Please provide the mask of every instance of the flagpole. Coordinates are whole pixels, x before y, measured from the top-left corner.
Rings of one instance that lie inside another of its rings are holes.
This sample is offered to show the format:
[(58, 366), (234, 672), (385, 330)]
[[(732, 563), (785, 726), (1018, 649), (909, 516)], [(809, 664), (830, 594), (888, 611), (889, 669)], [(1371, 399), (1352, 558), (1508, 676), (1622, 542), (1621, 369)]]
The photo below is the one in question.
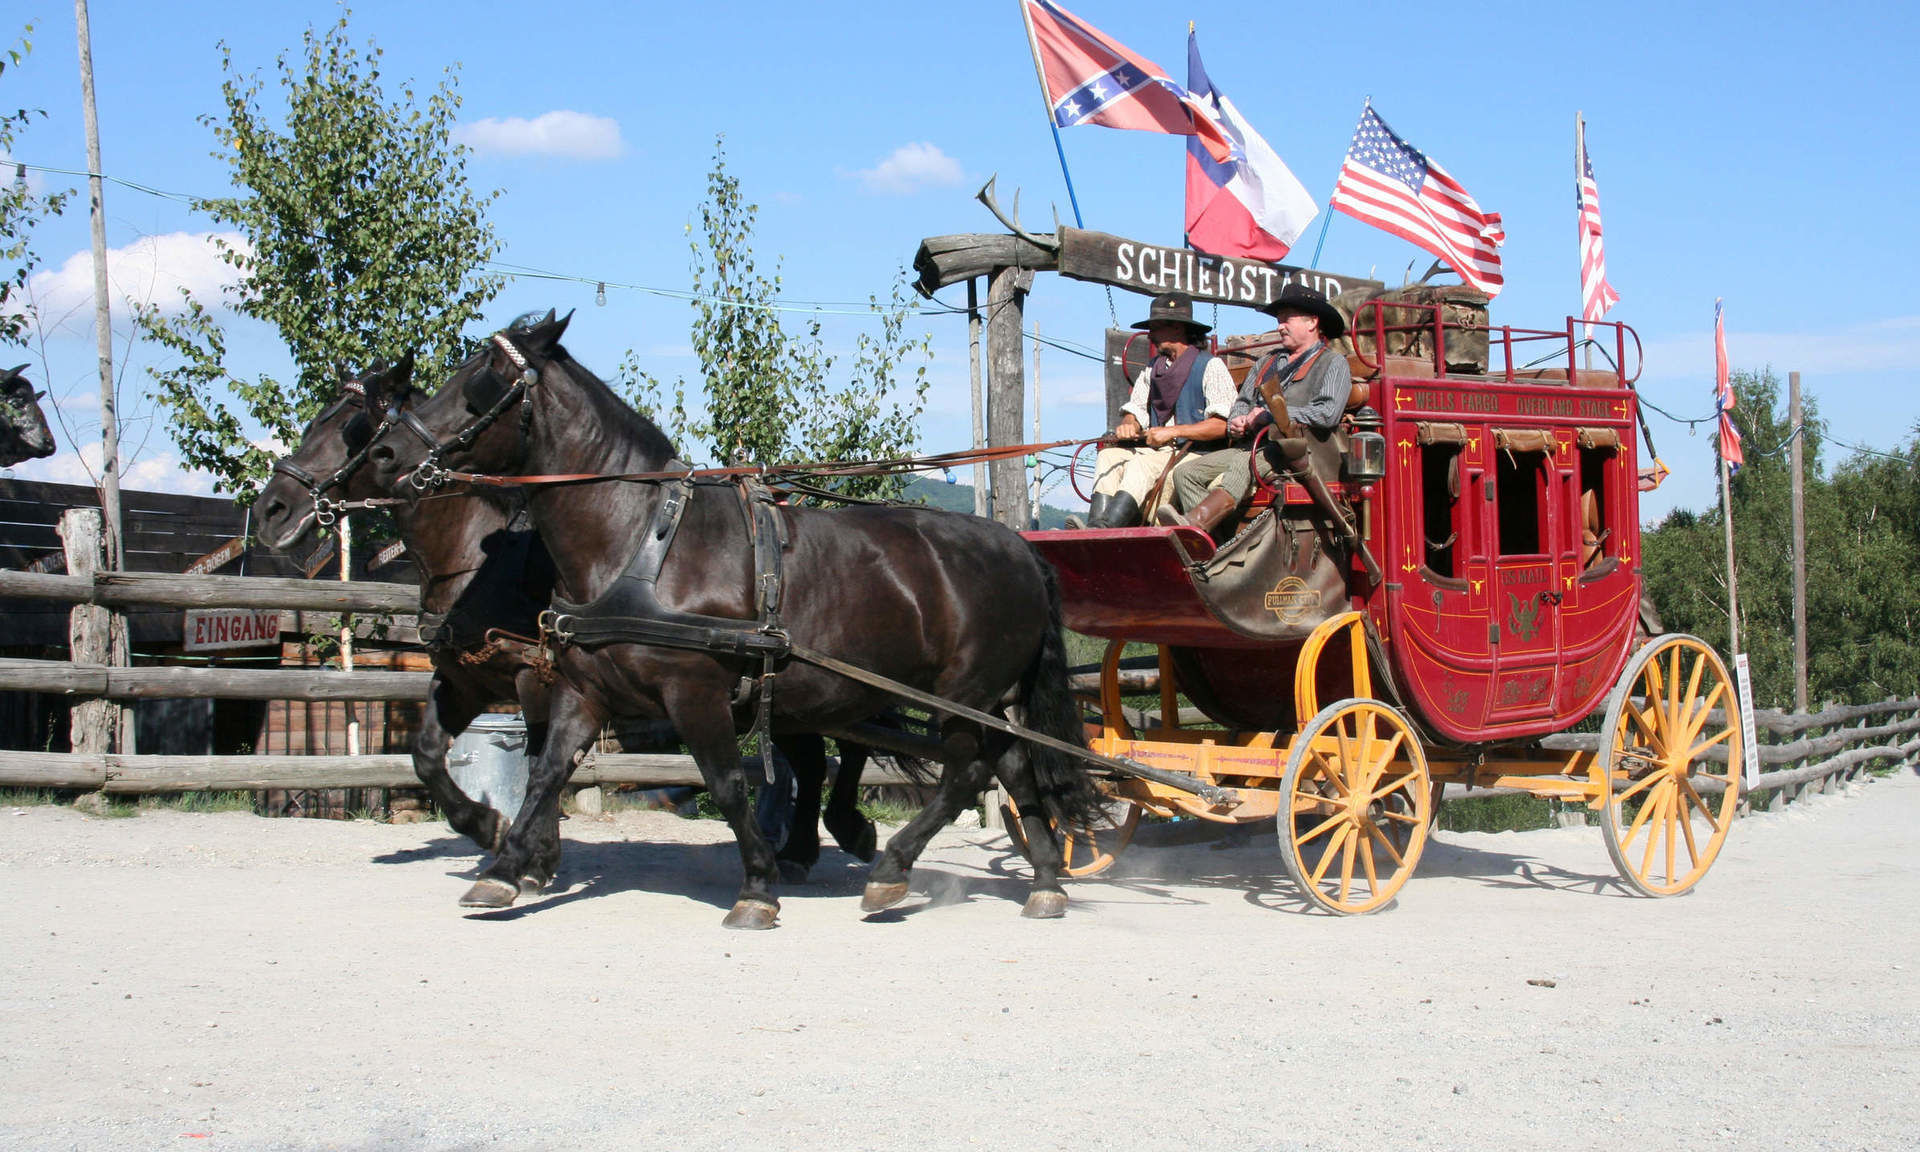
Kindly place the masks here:
[(1325, 217), (1316, 244), (1314, 255), (1309, 267), (1318, 268), (1320, 257), (1324, 242), (1334, 212), (1333, 199), (1331, 195), (1325, 211)]
[(1048, 101), (1049, 96), (1027, 0), (1017, 0), (1019, 5), (1030, 48), (1030, 54), (1035, 64), (1036, 76), (1046, 118), (1050, 128), (1069, 197), (1076, 227), (1084, 229), (1084, 224), (1062, 144), (1058, 124), (1053, 115), (1052, 108)]
[(1715, 443), (1718, 450), (1729, 603), (1730, 654), (1736, 656), (1740, 653), (1736, 570), (1734, 552), (1730, 491), (1731, 473), (1728, 460), (1728, 429), (1731, 422), (1728, 412), (1732, 386), (1729, 380), (1724, 391), (1720, 386), (1721, 369), (1725, 358), (1722, 354), (1724, 330), (1720, 299), (1716, 299), (1716, 406), (1717, 414)]
[[(1583, 213), (1585, 209), (1583, 195), (1585, 170), (1584, 125), (1583, 111), (1576, 110), (1575, 166), (1576, 172), (1576, 213)], [(1584, 368), (1591, 369), (1593, 352), (1593, 327), (1590, 322), (1583, 325)], [(1580, 310), (1583, 322), (1585, 318), (1585, 303), (1583, 294)], [(1577, 238), (1581, 234), (1579, 222), (1577, 217)], [(1584, 282), (1585, 269), (1582, 261), (1581, 274)]]

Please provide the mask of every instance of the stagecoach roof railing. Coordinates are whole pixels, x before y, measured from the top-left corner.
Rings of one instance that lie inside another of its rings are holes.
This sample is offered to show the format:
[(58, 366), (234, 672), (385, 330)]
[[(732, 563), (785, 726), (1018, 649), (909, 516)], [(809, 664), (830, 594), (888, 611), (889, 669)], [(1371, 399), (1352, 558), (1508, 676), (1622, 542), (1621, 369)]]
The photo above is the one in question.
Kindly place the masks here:
[[(1630, 388), (1637, 382), (1644, 367), (1643, 349), (1636, 331), (1622, 321), (1586, 321), (1568, 316), (1564, 329), (1552, 330), (1454, 322), (1446, 320), (1444, 303), (1405, 302), (1376, 299), (1363, 302), (1355, 311), (1353, 326), (1355, 358), (1373, 374), (1381, 371), (1381, 363), (1368, 356), (1357, 337), (1371, 337), (1375, 357), (1386, 358), (1389, 336), (1432, 335), (1431, 358), (1436, 375), (1447, 375), (1447, 333), (1487, 333), (1490, 353), (1495, 346), (1502, 351), (1503, 363), (1498, 371), (1485, 373), (1507, 383), (1527, 383), (1529, 379), (1514, 374), (1564, 357), (1567, 381), (1577, 379), (1577, 350), (1586, 343), (1599, 348), (1610, 362), (1620, 387)], [(1557, 345), (1550, 352), (1523, 364), (1515, 352), (1516, 346), (1549, 341)], [(1612, 355), (1601, 340), (1578, 335), (1578, 328), (1611, 330)], [(1417, 321), (1388, 323), (1387, 309), (1422, 314)], [(1630, 375), (1626, 370), (1629, 362), (1634, 366)], [(1629, 338), (1633, 353), (1629, 359)]]

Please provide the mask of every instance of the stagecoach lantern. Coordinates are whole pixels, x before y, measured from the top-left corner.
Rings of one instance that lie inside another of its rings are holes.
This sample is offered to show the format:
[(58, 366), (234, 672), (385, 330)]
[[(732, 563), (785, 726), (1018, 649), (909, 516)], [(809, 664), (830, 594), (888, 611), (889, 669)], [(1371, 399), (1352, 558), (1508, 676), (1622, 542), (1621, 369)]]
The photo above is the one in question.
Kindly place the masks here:
[(1350, 434), (1346, 465), (1347, 479), (1355, 481), (1370, 481), (1382, 478), (1386, 470), (1386, 439), (1378, 430), (1381, 422), (1378, 413), (1369, 407), (1363, 407), (1355, 413), (1352, 419), (1355, 430)]

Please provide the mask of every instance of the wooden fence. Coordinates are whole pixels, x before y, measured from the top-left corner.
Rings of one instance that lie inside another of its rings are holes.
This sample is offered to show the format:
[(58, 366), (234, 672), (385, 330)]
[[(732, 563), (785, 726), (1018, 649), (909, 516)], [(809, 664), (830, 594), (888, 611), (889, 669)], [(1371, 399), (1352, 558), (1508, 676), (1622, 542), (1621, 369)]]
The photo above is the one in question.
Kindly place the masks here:
[[(416, 783), (408, 755), (322, 756), (276, 755), (175, 756), (0, 751), (0, 786), (142, 793), (218, 790), (408, 787)], [(58, 693), (78, 699), (223, 698), (311, 701), (410, 701), (424, 699), (431, 676), (423, 672), (147, 667), (130, 668), (43, 660), (0, 659), (0, 690)], [(112, 607), (236, 607), (402, 615), (417, 609), (417, 587), (410, 584), (108, 572), (81, 577), (0, 571), (0, 599), (36, 599)], [(1762, 772), (1756, 788), (1770, 793), (1775, 808), (1809, 790), (1824, 791), (1882, 761), (1920, 762), (1920, 698), (1794, 714), (1760, 709), (1756, 714)], [(574, 774), (575, 784), (698, 785), (701, 778), (690, 757), (666, 754), (591, 753)], [(929, 756), (929, 740), (864, 727), (845, 734), (884, 749)], [(1129, 668), (1124, 674), (1129, 692), (1156, 692), (1158, 675), (1151, 669)], [(1545, 738), (1543, 745), (1564, 750), (1596, 747), (1596, 735), (1568, 733)], [(867, 778), (870, 783), (902, 782), (890, 769), (874, 767)], [(1090, 694), (1094, 677), (1082, 672), (1075, 687)], [(1182, 721), (1199, 722), (1199, 713), (1183, 714)]]

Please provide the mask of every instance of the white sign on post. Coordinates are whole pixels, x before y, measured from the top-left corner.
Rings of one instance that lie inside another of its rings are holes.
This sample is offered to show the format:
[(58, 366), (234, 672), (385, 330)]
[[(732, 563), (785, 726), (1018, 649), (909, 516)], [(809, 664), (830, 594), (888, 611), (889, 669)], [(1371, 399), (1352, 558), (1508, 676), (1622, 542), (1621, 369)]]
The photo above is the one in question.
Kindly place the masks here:
[(187, 610), (184, 614), (183, 647), (188, 652), (275, 645), (279, 643), (283, 613), (279, 610), (214, 609), (210, 610)]
[(1744, 652), (1735, 655), (1735, 664), (1741, 719), (1744, 760), (1742, 792), (1750, 791), (1758, 786), (1760, 772), (1757, 737), (1753, 710), (1748, 659)]

